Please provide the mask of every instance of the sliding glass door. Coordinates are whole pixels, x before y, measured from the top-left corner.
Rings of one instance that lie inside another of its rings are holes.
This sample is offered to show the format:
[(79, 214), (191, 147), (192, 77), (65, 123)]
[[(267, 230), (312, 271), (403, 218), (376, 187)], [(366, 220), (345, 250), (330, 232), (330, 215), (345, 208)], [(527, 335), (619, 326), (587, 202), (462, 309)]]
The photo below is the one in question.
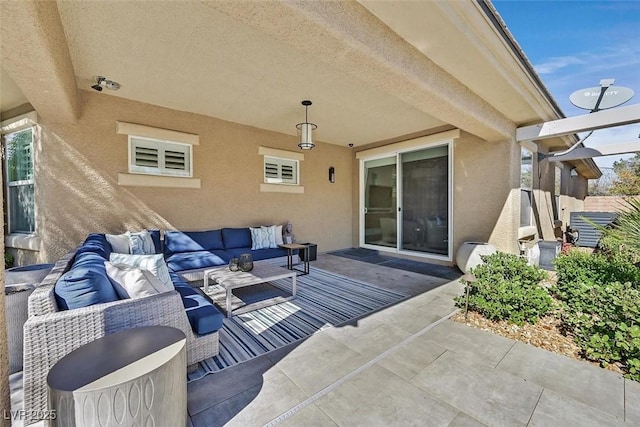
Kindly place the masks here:
[(365, 247), (379, 248), (385, 250), (430, 254), (449, 257), (450, 215), (450, 195), (451, 189), (449, 144), (419, 149), (397, 153), (392, 156), (373, 159), (366, 159), (362, 162), (363, 182), (361, 199), (364, 205), (361, 218), (363, 226), (362, 241)]
[(396, 156), (364, 161), (364, 243), (396, 248), (397, 236), (397, 223), (396, 219), (397, 205), (397, 187)]

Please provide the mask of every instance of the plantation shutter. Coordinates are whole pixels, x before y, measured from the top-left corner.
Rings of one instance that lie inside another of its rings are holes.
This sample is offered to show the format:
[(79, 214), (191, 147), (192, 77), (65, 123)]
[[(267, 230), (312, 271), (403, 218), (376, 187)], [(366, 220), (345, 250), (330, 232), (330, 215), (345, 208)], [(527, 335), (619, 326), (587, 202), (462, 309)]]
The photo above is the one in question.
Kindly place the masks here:
[(158, 168), (159, 166), (159, 156), (158, 149), (146, 147), (136, 146), (134, 153), (134, 163), (136, 166)]
[(191, 145), (156, 140), (148, 138), (136, 137), (130, 137), (130, 153), (131, 159), (129, 170), (134, 173), (142, 173), (159, 175), (182, 176), (188, 177), (191, 176)]
[(266, 183), (287, 184), (291, 184), (298, 185), (297, 174), (298, 163), (294, 160), (274, 158), (272, 157), (265, 157), (265, 167), (264, 171)]
[(165, 150), (165, 168), (169, 169), (176, 170), (184, 171), (187, 163), (186, 158), (186, 154), (185, 152), (170, 150)]
[(276, 182), (280, 179), (279, 170), (279, 165), (276, 159), (270, 159), (266, 158), (265, 161), (265, 178), (266, 182)]

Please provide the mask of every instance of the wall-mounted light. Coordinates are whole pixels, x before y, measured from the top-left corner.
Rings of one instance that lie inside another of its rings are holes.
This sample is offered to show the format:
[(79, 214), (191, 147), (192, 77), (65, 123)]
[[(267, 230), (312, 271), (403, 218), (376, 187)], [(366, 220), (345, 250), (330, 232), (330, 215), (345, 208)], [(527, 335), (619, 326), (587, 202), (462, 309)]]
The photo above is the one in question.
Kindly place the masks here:
[(91, 88), (99, 92), (103, 91), (103, 87), (106, 87), (108, 89), (113, 90), (117, 90), (120, 88), (120, 84), (117, 82), (110, 80), (109, 80), (102, 76), (98, 76), (97, 78), (96, 76), (96, 84), (92, 85)]
[(330, 166), (328, 172), (329, 182), (334, 183), (335, 183), (335, 168), (332, 166)]
[(301, 148), (299, 149), (308, 150), (312, 149), (315, 145), (313, 142), (312, 133), (313, 130), (317, 129), (317, 125), (313, 123), (308, 122), (308, 107), (313, 103), (309, 100), (303, 100), (301, 105), (305, 106), (305, 122), (296, 124), (298, 131), (300, 143), (297, 145)]
[(577, 169), (575, 167), (570, 170), (570, 176), (573, 177), (577, 177), (578, 175)]

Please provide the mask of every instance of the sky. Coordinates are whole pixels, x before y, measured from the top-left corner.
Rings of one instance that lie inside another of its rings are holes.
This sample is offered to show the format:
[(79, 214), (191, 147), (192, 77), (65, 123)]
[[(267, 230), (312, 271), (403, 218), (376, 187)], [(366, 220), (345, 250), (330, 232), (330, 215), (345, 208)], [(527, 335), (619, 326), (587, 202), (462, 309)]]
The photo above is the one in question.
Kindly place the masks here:
[[(623, 105), (640, 104), (640, 0), (630, 1), (617, 0), (601, 1), (573, 0), (558, 1), (552, 0), (492, 0), (493, 4), (549, 91), (566, 116), (572, 117), (590, 112), (576, 107), (569, 100), (570, 94), (580, 89), (599, 86), (601, 79), (615, 78), (614, 86), (630, 87), (635, 93), (634, 97)], [(637, 141), (640, 150), (640, 123), (595, 131), (584, 143), (589, 147), (598, 147), (606, 144)], [(611, 167), (616, 159), (633, 157), (619, 155), (593, 158), (600, 168)], [(587, 135), (581, 132), (581, 138)]]

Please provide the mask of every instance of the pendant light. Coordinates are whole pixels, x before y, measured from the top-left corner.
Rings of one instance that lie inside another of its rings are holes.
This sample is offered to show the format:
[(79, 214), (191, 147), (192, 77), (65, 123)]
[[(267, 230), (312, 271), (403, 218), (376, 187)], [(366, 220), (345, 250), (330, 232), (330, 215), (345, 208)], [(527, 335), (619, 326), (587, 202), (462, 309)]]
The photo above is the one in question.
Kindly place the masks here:
[(298, 129), (299, 139), (300, 143), (298, 145), (300, 149), (304, 150), (308, 150), (312, 149), (315, 145), (313, 142), (312, 134), (313, 130), (317, 129), (317, 125), (313, 123), (308, 122), (308, 107), (313, 103), (309, 100), (303, 100), (301, 105), (305, 106), (305, 122), (296, 124), (296, 128)]

